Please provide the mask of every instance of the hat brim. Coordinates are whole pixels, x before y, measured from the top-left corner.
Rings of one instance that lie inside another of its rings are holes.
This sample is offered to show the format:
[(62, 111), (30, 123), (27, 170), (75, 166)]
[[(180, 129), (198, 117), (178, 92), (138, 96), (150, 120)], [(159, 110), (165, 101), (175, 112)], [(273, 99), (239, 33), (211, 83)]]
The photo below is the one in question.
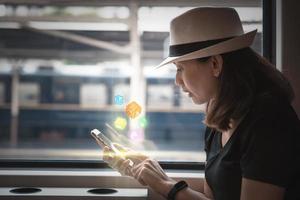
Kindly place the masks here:
[(208, 47), (203, 49), (198, 50), (184, 55), (175, 57), (169, 57), (164, 60), (158, 65), (154, 68), (156, 69), (161, 67), (167, 64), (178, 61), (192, 60), (193, 59), (207, 57), (209, 56), (221, 54), (233, 51), (250, 46), (252, 43), (255, 37), (257, 30), (257, 29), (250, 32), (244, 34), (225, 41), (219, 43)]

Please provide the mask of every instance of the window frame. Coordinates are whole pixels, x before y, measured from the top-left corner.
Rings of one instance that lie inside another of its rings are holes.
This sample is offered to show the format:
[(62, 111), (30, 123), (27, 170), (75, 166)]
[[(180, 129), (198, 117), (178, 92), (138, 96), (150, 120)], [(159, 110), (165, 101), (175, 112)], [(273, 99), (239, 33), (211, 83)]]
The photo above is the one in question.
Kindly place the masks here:
[[(111, 168), (104, 161), (100, 160), (96, 161), (97, 160), (44, 160), (22, 159), (0, 159), (0, 169), (3, 168), (36, 168), (40, 169), (49, 168), (57, 168), (72, 169), (76, 168), (85, 169), (92, 169)], [(204, 170), (205, 164), (205, 162), (182, 162), (164, 161), (160, 161), (159, 163), (163, 169), (174, 170), (182, 169), (183, 170)]]
[[(57, 169), (61, 168), (66, 169), (104, 169), (109, 167), (104, 161), (100, 160), (45, 160), (23, 159), (0, 159), (0, 169), (11, 168), (17, 168), (44, 169), (48, 168), (53, 169)], [(262, 25), (263, 29), (262, 42), (262, 52), (264, 57), (274, 64), (276, 64), (276, 2), (271, 1), (267, 0), (262, 0), (262, 10), (263, 14)], [(159, 163), (163, 169), (172, 170), (199, 170), (203, 171), (205, 168), (205, 162), (182, 162), (160, 161)]]

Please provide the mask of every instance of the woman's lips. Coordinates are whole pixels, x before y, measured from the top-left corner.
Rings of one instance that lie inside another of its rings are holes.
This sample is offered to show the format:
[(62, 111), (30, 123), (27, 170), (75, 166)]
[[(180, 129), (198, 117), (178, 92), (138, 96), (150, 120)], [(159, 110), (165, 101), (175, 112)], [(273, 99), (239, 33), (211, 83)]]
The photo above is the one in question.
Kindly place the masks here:
[(184, 92), (188, 94), (189, 97), (192, 97), (192, 93), (186, 90), (183, 90)]

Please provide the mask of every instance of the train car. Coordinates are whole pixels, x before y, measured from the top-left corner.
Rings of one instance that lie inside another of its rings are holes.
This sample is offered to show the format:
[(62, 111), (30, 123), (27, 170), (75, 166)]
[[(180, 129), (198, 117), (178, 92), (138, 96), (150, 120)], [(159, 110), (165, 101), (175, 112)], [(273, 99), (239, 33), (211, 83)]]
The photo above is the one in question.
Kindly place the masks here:
[[(89, 142), (90, 139), (89, 132), (91, 128), (96, 127), (102, 130), (106, 130), (105, 123), (112, 124), (119, 115), (129, 120), (129, 119), (124, 113), (126, 102), (129, 103), (129, 81), (130, 77), (108, 73), (96, 76), (68, 74), (58, 73), (53, 68), (41, 67), (36, 72), (28, 73), (24, 71), (20, 73), (19, 101), (20, 105), (19, 128), (18, 127), (19, 141), (19, 148), (30, 142), (37, 144), (41, 142), (40, 147), (45, 141), (52, 143), (56, 142), (58, 139), (65, 142), (70, 141), (85, 141)], [(182, 148), (188, 150), (199, 150), (203, 149), (203, 142), (192, 142), (202, 140), (205, 127), (201, 122), (204, 118), (204, 113), (193, 111), (193, 108), (199, 111), (175, 85), (173, 77), (169, 75), (164, 77), (146, 77), (146, 114), (147, 124), (144, 135), (146, 140), (150, 140), (161, 148), (171, 149), (175, 146), (182, 145)], [(10, 113), (7, 106), (1, 108), (2, 112), (1, 117), (7, 120), (2, 121), (1, 126), (3, 127), (1, 136), (3, 141), (9, 141)], [(3, 103), (10, 104), (11, 94), (11, 73), (1, 75), (3, 91), (6, 91)], [(122, 94), (125, 100), (123, 107), (119, 106), (115, 111), (110, 109), (115, 107), (114, 97), (119, 94)], [(123, 130), (118, 130), (128, 135), (128, 126)], [(187, 143), (191, 144), (189, 146), (183, 145)]]

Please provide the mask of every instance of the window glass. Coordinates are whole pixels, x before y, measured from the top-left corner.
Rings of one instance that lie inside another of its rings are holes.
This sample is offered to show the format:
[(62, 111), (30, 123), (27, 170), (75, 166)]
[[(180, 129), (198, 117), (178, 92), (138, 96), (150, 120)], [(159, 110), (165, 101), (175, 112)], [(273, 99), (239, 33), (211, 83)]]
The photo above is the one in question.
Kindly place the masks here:
[[(101, 160), (101, 150), (90, 135), (90, 130), (97, 128), (113, 140), (149, 155), (161, 161), (205, 161), (204, 146), (204, 135), (205, 125), (203, 124), (205, 105), (196, 105), (174, 83), (176, 71), (173, 65), (157, 70), (153, 68), (168, 55), (169, 27), (170, 19), (198, 5), (186, 3), (185, 7), (176, 4), (164, 7), (159, 5), (153, 6), (138, 6), (136, 21), (131, 19), (131, 8), (126, 5), (107, 6), (100, 3), (96, 6), (84, 6), (84, 0), (83, 5), (77, 4), (70, 6), (66, 4), (62, 6), (21, 4), (0, 4), (0, 154), (0, 158), (23, 159), (76, 160)], [(258, 33), (252, 46), (258, 53), (262, 53), (262, 10), (260, 2), (237, 1), (227, 5), (236, 9), (241, 18), (245, 32), (258, 28)], [(201, 6), (221, 6), (208, 1), (201, 1)], [(139, 49), (130, 49), (130, 44), (138, 44)], [(137, 26), (137, 32), (130, 28)], [(114, 132), (111, 127), (119, 133)]]
[(104, 94), (107, 94), (106, 88), (105, 84), (81, 84), (80, 87), (80, 105), (85, 106), (97, 106), (106, 105), (107, 101), (107, 96)]
[(0, 83), (0, 103), (3, 104), (5, 100), (4, 97), (5, 97), (4, 84), (2, 83)]
[(19, 103), (20, 105), (33, 104), (37, 104), (39, 101), (39, 85), (36, 83), (20, 83), (18, 90)]
[(174, 97), (173, 95), (174, 93), (172, 84), (154, 84), (150, 85), (149, 83), (148, 88), (148, 94), (147, 98), (148, 102), (147, 106), (150, 108), (172, 108), (173, 106), (173, 101)]

